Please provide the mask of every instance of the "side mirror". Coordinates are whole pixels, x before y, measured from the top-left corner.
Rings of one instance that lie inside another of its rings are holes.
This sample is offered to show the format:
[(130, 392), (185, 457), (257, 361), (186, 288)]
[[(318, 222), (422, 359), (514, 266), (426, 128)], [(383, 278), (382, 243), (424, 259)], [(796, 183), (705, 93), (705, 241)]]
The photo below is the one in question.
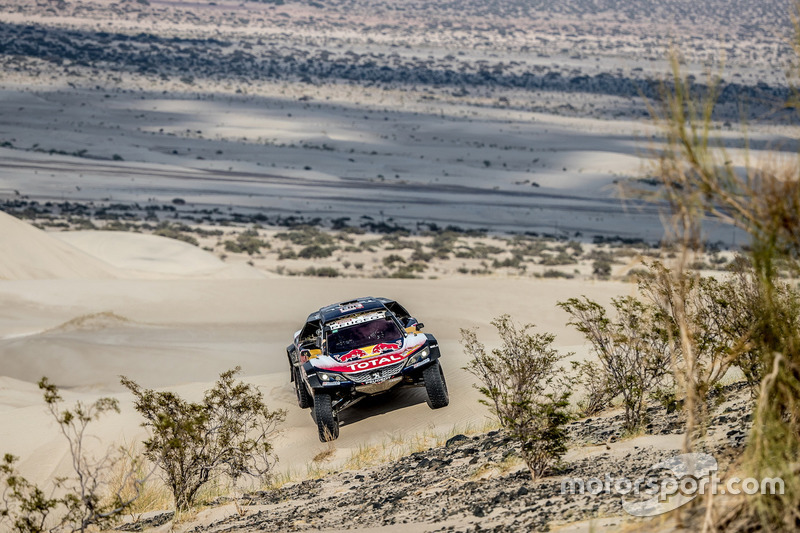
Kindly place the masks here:
[(424, 323), (419, 323), (415, 324), (416, 331), (421, 331), (424, 327)]

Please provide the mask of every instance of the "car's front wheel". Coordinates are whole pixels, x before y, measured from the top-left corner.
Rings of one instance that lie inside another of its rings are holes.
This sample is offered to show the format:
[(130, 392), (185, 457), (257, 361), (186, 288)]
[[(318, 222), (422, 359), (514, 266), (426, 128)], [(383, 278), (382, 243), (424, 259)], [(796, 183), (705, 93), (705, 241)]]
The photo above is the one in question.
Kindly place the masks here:
[(430, 408), (435, 409), (446, 407), (449, 403), (449, 396), (445, 379), (444, 374), (439, 361), (437, 361), (423, 370), (423, 379), (427, 394), (427, 403)]
[(313, 408), (314, 418), (318, 427), (318, 435), (321, 442), (326, 442), (335, 440), (339, 435), (339, 426), (337, 417), (333, 409), (331, 395), (324, 393), (317, 393), (313, 399)]
[(294, 367), (293, 370), (297, 400), (299, 407), (304, 409), (309, 407), (313, 404), (313, 400), (305, 384), (301, 378), (300, 368)]

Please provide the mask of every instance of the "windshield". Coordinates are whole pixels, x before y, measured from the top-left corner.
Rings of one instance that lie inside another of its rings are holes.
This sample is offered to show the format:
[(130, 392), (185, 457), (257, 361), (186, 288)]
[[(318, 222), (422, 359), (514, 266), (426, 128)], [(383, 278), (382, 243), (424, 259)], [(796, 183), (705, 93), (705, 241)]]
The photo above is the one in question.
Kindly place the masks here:
[(380, 318), (329, 332), (327, 336), (328, 353), (340, 353), (373, 345), (390, 342), (400, 344), (398, 340), (404, 336), (393, 320)]

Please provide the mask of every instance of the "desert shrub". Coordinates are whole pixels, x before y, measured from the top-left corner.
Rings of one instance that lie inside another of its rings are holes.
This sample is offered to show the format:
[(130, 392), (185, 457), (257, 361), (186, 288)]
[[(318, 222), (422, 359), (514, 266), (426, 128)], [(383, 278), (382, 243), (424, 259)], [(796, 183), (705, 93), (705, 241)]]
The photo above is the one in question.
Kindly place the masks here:
[(527, 237), (516, 236), (510, 243), (513, 248), (512, 254), (522, 256), (540, 256), (545, 251), (549, 249), (546, 241), (538, 239), (532, 240), (531, 238)]
[(391, 254), (385, 257), (384, 257), (382, 261), (384, 265), (391, 268), (397, 263), (406, 263), (405, 259), (401, 256), (397, 254)]
[(525, 260), (523, 256), (515, 253), (510, 258), (506, 258), (502, 260), (494, 259), (492, 265), (495, 268), (521, 268), (524, 264)]
[(295, 245), (304, 246), (318, 245), (319, 246), (326, 246), (333, 245), (335, 241), (331, 235), (313, 226), (304, 225), (292, 227), (289, 231), (276, 234), (275, 238), (288, 241)]
[(269, 243), (261, 238), (258, 233), (258, 230), (252, 229), (248, 229), (236, 236), (236, 245), (239, 250), (228, 250), (228, 240), (225, 244), (225, 249), (230, 252), (246, 252), (250, 255), (258, 254), (262, 248), (270, 248)]
[(503, 252), (503, 249), (492, 245), (487, 245), (479, 242), (472, 245), (474, 246), (460, 246), (455, 253), (456, 258), (479, 259), (487, 259), (491, 255), (495, 255)]
[(546, 269), (542, 274), (542, 278), (559, 278), (570, 279), (574, 278), (574, 275), (559, 270), (553, 269)]
[(298, 258), (312, 259), (330, 257), (333, 253), (336, 247), (326, 247), (315, 244), (312, 244), (301, 249), (297, 254)]
[[(673, 348), (676, 352), (677, 371), (685, 386), (691, 387), (693, 393), (699, 401), (695, 408), (699, 423), (705, 421), (705, 401), (731, 367), (739, 367), (754, 396), (767, 370), (764, 364), (766, 357), (756, 340), (768, 333), (768, 325), (764, 323), (765, 317), (779, 320), (791, 328), (800, 328), (800, 295), (786, 283), (776, 280), (773, 285), (771, 317), (763, 287), (757, 280), (755, 270), (746, 263), (739, 263), (735, 272), (725, 278), (702, 277), (688, 272), (676, 273), (656, 261), (650, 268), (652, 275), (639, 281), (640, 289), (661, 311), (660, 316), (675, 339)], [(691, 369), (682, 356), (686, 350), (691, 350), (693, 355)], [(685, 345), (680, 342), (681, 323), (685, 334)]]
[(254, 229), (248, 229), (238, 234), (235, 240), (225, 240), (225, 250), (234, 253), (247, 253), (250, 255), (258, 254), (262, 248), (270, 248), (269, 243), (260, 238), (258, 231)]
[(224, 231), (217, 229), (207, 230), (203, 228), (197, 227), (190, 230), (201, 236), (206, 237), (218, 237), (224, 235)]
[(279, 251), (278, 260), (296, 259), (297, 255), (295, 251), (290, 247), (284, 247)]
[(340, 274), (338, 270), (332, 267), (312, 267), (314, 266), (308, 268), (302, 273), (306, 276), (325, 277), (338, 277)]
[(408, 239), (403, 239), (396, 235), (391, 235), (384, 238), (384, 245), (385, 249), (390, 250), (400, 250), (407, 249), (416, 250), (421, 248), (421, 243)]
[(611, 264), (617, 262), (616, 258), (611, 252), (596, 248), (593, 248), (589, 253), (585, 254), (584, 258), (588, 260), (604, 262)]
[(435, 254), (431, 253), (425, 252), (423, 250), (417, 249), (412, 254), (409, 258), (413, 261), (428, 262), (432, 260)]
[(568, 265), (577, 263), (577, 259), (573, 256), (563, 251), (561, 251), (554, 255), (550, 254), (543, 254), (540, 263), (541, 265), (550, 266)]
[(592, 265), (593, 275), (601, 279), (607, 279), (610, 277), (612, 268), (610, 262), (603, 260), (595, 260)]
[(275, 461), (272, 442), (277, 426), (286, 417), (283, 410), (270, 411), (264, 403), (262, 393), (252, 385), (234, 381), (234, 377), (241, 369), (237, 367), (221, 374), (213, 388), (205, 393), (201, 402), (188, 402), (172, 392), (161, 392), (145, 389), (126, 377), (121, 377), (121, 383), (133, 393), (135, 409), (146, 419), (141, 425), (149, 430), (150, 436), (144, 443), (144, 455), (161, 470), (164, 480), (172, 492), (176, 509), (180, 511), (189, 509), (195, 501), (199, 489), (211, 481), (226, 478), (234, 485), (245, 475), (265, 480), (268, 476)]
[(154, 231), (154, 235), (161, 236), (189, 243), (195, 246), (199, 246), (199, 243), (195, 237), (184, 233), (186, 226), (182, 225), (172, 225), (166, 221), (158, 225)]
[(567, 243), (567, 248), (571, 249), (573, 254), (579, 256), (583, 254), (584, 250), (584, 249), (581, 243), (577, 241), (571, 241)]
[(451, 231), (444, 231), (434, 234), (432, 241), (427, 245), (433, 252), (435, 257), (441, 259), (448, 259), (451, 252), (453, 252), (460, 235), (458, 233)]
[(618, 389), (611, 383), (608, 373), (594, 361), (573, 361), (572, 365), (576, 384), (584, 388), (584, 397), (577, 403), (578, 413), (584, 417), (591, 416), (608, 408), (618, 393)]
[(626, 281), (638, 282), (645, 279), (653, 277), (653, 273), (649, 269), (645, 268), (632, 268), (626, 273), (625, 278)]
[(0, 530), (6, 525), (12, 530), (22, 533), (33, 533), (73, 531), (85, 531), (98, 528), (107, 529), (117, 522), (121, 514), (139, 495), (139, 487), (144, 479), (135, 477), (136, 465), (126, 468), (123, 475), (133, 487), (124, 500), (120, 492), (109, 494), (106, 480), (111, 469), (118, 461), (121, 452), (109, 451), (99, 458), (89, 455), (84, 448), (89, 424), (109, 412), (119, 412), (118, 400), (110, 398), (100, 398), (88, 406), (79, 401), (70, 409), (61, 409), (62, 398), (56, 386), (43, 377), (39, 383), (48, 411), (56, 421), (60, 431), (68, 443), (74, 473), (74, 477), (57, 478), (51, 491), (46, 492), (17, 473), (14, 465), (16, 458), (10, 454), (5, 454), (0, 464)]
[(548, 333), (528, 333), (533, 326), (529, 324), (518, 328), (507, 314), (490, 322), (498, 330), (502, 343), (501, 347), (488, 353), (485, 347), (478, 339), (474, 330), (461, 329), (464, 353), (471, 358), (465, 369), (477, 377), (481, 383), (476, 386), (485, 398), (480, 401), (488, 406), (511, 437), (520, 444), (522, 457), (534, 478), (543, 475), (552, 464), (560, 459), (567, 450), (567, 435), (565, 427), (570, 418), (567, 410), (569, 403), (570, 385), (564, 377), (564, 370), (559, 363), (566, 357), (552, 347), (555, 337)]
[(416, 279), (420, 277), (415, 274), (417, 273), (422, 273), (427, 269), (427, 265), (423, 263), (415, 262), (400, 267), (387, 277), (391, 278), (410, 279)]
[(662, 384), (670, 369), (670, 358), (668, 350), (670, 335), (663, 328), (659, 317), (655, 309), (632, 297), (616, 298), (611, 301), (616, 314), (615, 320), (608, 317), (605, 308), (589, 298), (572, 298), (557, 304), (571, 316), (569, 323), (582, 333), (592, 346), (593, 353), (597, 356), (611, 386), (621, 395), (625, 411), (625, 429), (633, 432), (646, 422), (645, 401), (648, 395)]

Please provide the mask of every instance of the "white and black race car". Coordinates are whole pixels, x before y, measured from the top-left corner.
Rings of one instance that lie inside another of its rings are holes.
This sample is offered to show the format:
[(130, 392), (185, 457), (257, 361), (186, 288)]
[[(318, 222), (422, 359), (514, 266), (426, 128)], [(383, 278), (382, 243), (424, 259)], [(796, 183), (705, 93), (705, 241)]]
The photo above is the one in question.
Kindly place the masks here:
[(335, 440), (339, 434), (338, 413), (367, 396), (383, 393), (396, 387), (409, 386), (424, 386), (427, 393), (427, 403), (433, 409), (448, 406), (449, 399), (445, 378), (439, 362), (440, 353), (438, 343), (433, 335), (419, 332), (424, 327), (398, 303), (390, 299), (367, 297), (326, 306), (308, 316), (303, 327), (295, 333), (293, 343), (286, 348), (299, 407), (312, 408), (321, 441)]

